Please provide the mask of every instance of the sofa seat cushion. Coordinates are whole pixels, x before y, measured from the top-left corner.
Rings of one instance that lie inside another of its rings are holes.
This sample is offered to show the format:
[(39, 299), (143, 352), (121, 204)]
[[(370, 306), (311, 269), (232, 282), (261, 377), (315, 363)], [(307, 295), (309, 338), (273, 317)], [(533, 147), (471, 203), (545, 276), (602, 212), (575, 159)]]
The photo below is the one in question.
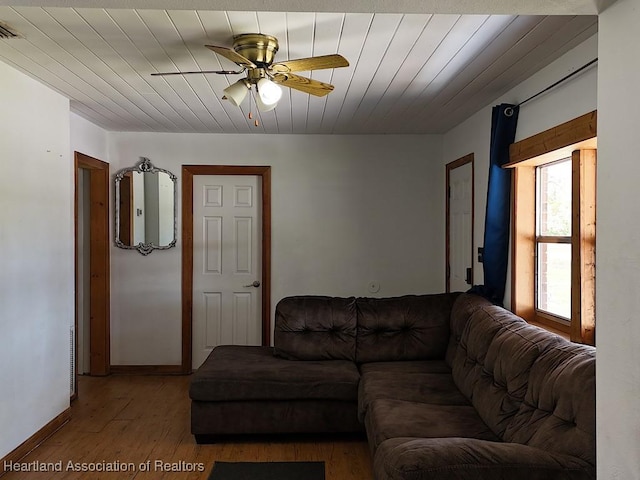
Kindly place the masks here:
[(439, 405), (470, 405), (470, 403), (456, 387), (451, 375), (446, 373), (421, 373), (417, 372), (405, 373), (379, 371), (363, 374), (359, 385), (358, 404), (358, 416), (363, 421), (370, 404), (377, 399), (393, 399)]
[(415, 361), (401, 361), (379, 362), (363, 363), (359, 367), (361, 375), (373, 372), (384, 372), (400, 374), (403, 373), (451, 373), (451, 370), (444, 360), (417, 360)]
[(376, 452), (374, 460), (374, 475), (375, 479), (396, 480), (483, 480), (508, 479), (529, 480), (595, 480), (595, 468), (576, 458), (515, 443), (502, 443), (475, 439), (459, 438), (434, 439), (430, 438), (393, 438), (382, 443)]
[(481, 419), (473, 407), (469, 405), (437, 405), (393, 399), (377, 399), (370, 403), (365, 419), (365, 424), (370, 447), (374, 453), (379, 445), (387, 439), (399, 437), (412, 437), (435, 438), (463, 437), (494, 441), (499, 440)]
[(272, 347), (236, 346), (220, 346), (215, 348), (205, 362), (192, 377), (189, 394), (192, 400), (203, 401), (264, 400), (319, 399), (341, 400), (356, 402), (358, 385), (360, 375), (354, 363), (350, 361), (338, 360), (312, 361), (295, 361), (274, 356)]

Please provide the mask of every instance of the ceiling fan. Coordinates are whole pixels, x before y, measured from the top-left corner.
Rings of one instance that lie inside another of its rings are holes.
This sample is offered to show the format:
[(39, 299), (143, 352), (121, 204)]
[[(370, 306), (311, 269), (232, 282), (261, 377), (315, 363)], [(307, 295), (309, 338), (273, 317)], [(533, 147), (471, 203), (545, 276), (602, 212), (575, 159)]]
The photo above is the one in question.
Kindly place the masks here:
[(310, 94), (321, 97), (326, 95), (334, 89), (332, 85), (295, 74), (295, 72), (344, 67), (349, 65), (348, 61), (339, 54), (335, 54), (298, 59), (274, 63), (274, 58), (279, 47), (277, 39), (273, 36), (256, 33), (234, 35), (233, 48), (210, 45), (205, 45), (209, 49), (242, 67), (238, 70), (193, 71), (179, 72), (151, 73), (156, 76), (193, 74), (198, 73), (212, 73), (226, 75), (232, 75), (246, 73), (246, 77), (224, 89), (224, 98), (238, 107), (255, 84), (257, 94), (255, 98), (259, 111), (271, 111), (277, 104), (282, 94), (280, 86), (284, 86)]

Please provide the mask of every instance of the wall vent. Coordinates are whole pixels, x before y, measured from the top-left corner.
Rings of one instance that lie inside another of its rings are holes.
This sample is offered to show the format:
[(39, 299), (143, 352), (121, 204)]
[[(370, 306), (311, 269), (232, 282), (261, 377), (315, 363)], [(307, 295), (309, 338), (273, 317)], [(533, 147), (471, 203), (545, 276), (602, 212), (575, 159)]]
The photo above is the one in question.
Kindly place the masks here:
[(14, 29), (5, 23), (4, 23), (0, 21), (0, 39), (22, 38), (22, 36)]

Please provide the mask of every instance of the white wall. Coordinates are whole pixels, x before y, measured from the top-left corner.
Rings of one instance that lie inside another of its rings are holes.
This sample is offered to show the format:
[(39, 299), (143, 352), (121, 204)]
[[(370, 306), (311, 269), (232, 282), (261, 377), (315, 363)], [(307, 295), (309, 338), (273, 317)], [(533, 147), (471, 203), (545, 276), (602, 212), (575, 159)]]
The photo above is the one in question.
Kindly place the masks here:
[[(443, 164), (448, 163), (470, 153), (474, 153), (475, 187), (474, 253), (483, 243), (489, 161), (492, 106), (502, 103), (516, 104), (543, 90), (568, 74), (584, 65), (598, 56), (598, 43), (597, 35), (587, 40), (495, 101), (493, 105), (489, 105), (444, 135), (443, 142)], [(523, 105), (520, 109), (516, 135), (516, 141), (520, 140), (597, 109), (597, 67), (592, 67), (545, 94)], [(474, 254), (474, 284), (483, 284), (483, 268)], [(510, 273), (508, 276), (504, 305), (510, 306)], [(442, 183), (444, 180), (444, 168), (441, 168)], [(442, 219), (444, 223), (444, 210)]]
[(640, 478), (640, 411), (637, 406), (640, 395), (640, 317), (640, 201), (638, 191), (640, 171), (637, 112), (640, 108), (640, 58), (638, 52), (640, 41), (640, 3), (636, 0), (619, 0), (600, 16), (598, 112), (598, 146), (597, 265), (596, 288), (598, 361), (597, 380), (598, 478), (602, 480), (635, 480)]
[(70, 326), (73, 320), (73, 252), (72, 173), (70, 154), (69, 101), (0, 61), (0, 111), (10, 113), (10, 119), (3, 122), (0, 131), (0, 155), (3, 173), (0, 177), (0, 253), (2, 260), (0, 281), (0, 416), (0, 458), (6, 455), (50, 421), (69, 407), (70, 381)]
[(85, 119), (74, 113), (70, 113), (71, 142), (72, 154), (76, 151), (108, 163), (108, 135), (106, 131)]
[[(226, 135), (113, 133), (110, 142), (111, 160), (117, 169), (134, 164), (144, 155), (157, 166), (174, 172), (181, 186), (181, 164), (272, 165), (272, 306), (284, 296), (297, 294), (368, 295), (367, 286), (372, 280), (380, 283), (379, 296), (442, 291), (444, 287), (444, 231), (441, 217), (444, 206), (444, 187), (440, 170), (440, 138), (423, 136), (384, 136)], [(135, 251), (112, 249), (112, 364), (180, 364), (181, 293), (180, 292), (181, 238), (176, 248), (166, 251), (156, 251), (145, 258)]]

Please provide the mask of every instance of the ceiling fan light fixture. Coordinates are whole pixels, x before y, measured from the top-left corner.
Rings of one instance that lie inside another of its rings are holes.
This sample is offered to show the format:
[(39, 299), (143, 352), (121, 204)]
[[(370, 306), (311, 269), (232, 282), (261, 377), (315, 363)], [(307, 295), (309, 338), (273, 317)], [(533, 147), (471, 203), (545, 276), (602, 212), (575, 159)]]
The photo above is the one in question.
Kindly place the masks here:
[[(268, 112), (276, 107), (283, 94), (281, 87), (286, 87), (319, 97), (323, 97), (334, 90), (334, 86), (320, 81), (298, 75), (293, 72), (340, 68), (349, 66), (349, 62), (339, 54), (333, 54), (275, 62), (275, 55), (278, 50), (278, 40), (273, 36), (257, 33), (234, 35), (233, 48), (213, 45), (204, 45), (210, 50), (239, 66), (241, 70), (207, 70), (151, 73), (160, 76), (169, 75), (206, 74), (210, 73), (226, 75), (246, 73), (246, 77), (226, 87), (222, 99), (227, 100), (233, 105), (239, 107), (249, 93), (253, 96), (257, 109), (262, 112)], [(255, 84), (257, 92), (251, 92)], [(250, 110), (249, 119), (254, 115)], [(257, 118), (254, 123), (258, 126)]]
[(282, 96), (282, 90), (280, 86), (267, 78), (262, 78), (256, 83), (257, 93), (256, 102), (260, 111), (269, 111), (275, 108)]
[(235, 106), (239, 106), (248, 94), (250, 87), (247, 83), (245, 79), (241, 79), (224, 89), (224, 97), (231, 103)]

